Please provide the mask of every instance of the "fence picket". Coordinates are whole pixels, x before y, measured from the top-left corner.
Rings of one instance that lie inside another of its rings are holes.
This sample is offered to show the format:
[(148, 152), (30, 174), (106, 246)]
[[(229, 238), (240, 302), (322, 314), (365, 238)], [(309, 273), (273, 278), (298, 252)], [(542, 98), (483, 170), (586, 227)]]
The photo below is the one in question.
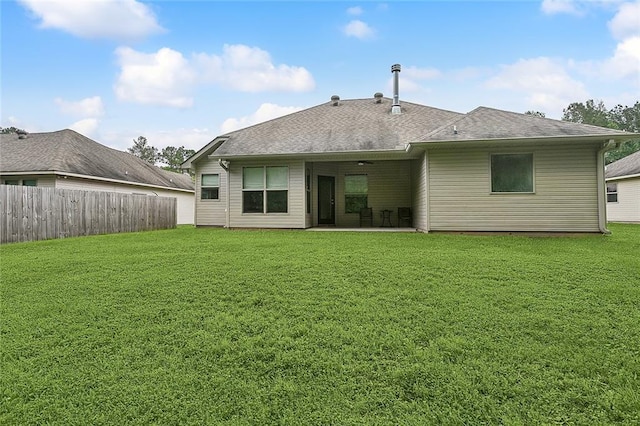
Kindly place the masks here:
[(6, 243), (109, 233), (129, 232), (175, 228), (177, 221), (176, 198), (114, 193), (5, 185), (0, 185), (0, 243)]

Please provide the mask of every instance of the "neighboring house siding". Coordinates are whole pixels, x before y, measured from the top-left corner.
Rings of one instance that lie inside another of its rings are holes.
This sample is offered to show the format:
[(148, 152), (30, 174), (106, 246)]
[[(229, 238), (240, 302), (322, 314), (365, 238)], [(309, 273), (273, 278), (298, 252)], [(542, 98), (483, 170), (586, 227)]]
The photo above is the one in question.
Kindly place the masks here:
[(608, 183), (617, 183), (618, 202), (607, 203), (607, 220), (614, 222), (629, 222), (640, 223), (640, 178), (633, 178), (629, 179), (612, 180)]
[[(227, 188), (227, 173), (217, 162), (211, 161), (203, 161), (197, 164), (196, 171), (195, 197), (196, 201), (196, 224), (200, 226), (226, 226)], [(219, 196), (219, 200), (201, 200), (201, 192), (202, 174), (219, 174), (220, 178)]]
[(428, 230), (428, 219), (427, 215), (428, 211), (427, 182), (427, 157), (426, 152), (420, 159), (412, 161), (411, 166), (412, 196), (413, 195), (412, 205), (413, 225), (416, 228), (422, 230)]
[[(597, 147), (593, 145), (554, 146), (487, 149), (454, 149), (432, 150), (428, 153), (429, 165), (429, 230), (494, 231), (540, 231), (599, 232), (597, 204)], [(490, 153), (519, 153), (534, 153), (534, 174), (535, 194), (490, 194)]]
[[(276, 160), (270, 161), (266, 159), (262, 161), (230, 161), (230, 220), (229, 227), (234, 228), (305, 228), (305, 188), (304, 184), (305, 174), (305, 164), (303, 160), (287, 161)], [(289, 166), (288, 213), (272, 213), (268, 214), (258, 213), (242, 213), (243, 204), (242, 199), (243, 194), (242, 183), (243, 167), (258, 167), (261, 166)]]
[(89, 191), (100, 191), (121, 193), (153, 195), (176, 198), (177, 202), (177, 224), (194, 224), (194, 196), (192, 192), (174, 191), (157, 188), (150, 188), (141, 186), (121, 184), (117, 183), (69, 177), (66, 178), (59, 176), (55, 181), (55, 187), (62, 189), (73, 189)]

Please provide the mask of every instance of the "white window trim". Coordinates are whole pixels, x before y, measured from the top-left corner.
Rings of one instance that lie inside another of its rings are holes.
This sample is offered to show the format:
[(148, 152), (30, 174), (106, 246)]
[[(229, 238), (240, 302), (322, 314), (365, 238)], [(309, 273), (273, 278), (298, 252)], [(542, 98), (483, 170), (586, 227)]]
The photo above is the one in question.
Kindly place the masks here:
[[(201, 173), (200, 176), (200, 191), (199, 195), (200, 201), (207, 202), (220, 202), (221, 174), (219, 173)], [(216, 186), (206, 186), (202, 185), (203, 177), (206, 175), (217, 175), (218, 177), (218, 197), (216, 198), (202, 198), (202, 191), (203, 189), (212, 188), (216, 188)]]
[[(607, 182), (606, 185), (606, 198), (607, 204), (615, 204), (619, 203), (619, 195), (618, 186), (617, 182)], [(613, 195), (614, 193), (616, 196), (616, 201), (609, 201), (609, 195)], [(615, 187), (615, 191), (609, 192), (609, 185), (614, 185)]]
[[(262, 212), (244, 212), (244, 195), (242, 196), (241, 203), (241, 214), (253, 216), (257, 215), (270, 216), (285, 216), (290, 215), (290, 181), (291, 177), (290, 168), (288, 165), (268, 165), (242, 166), (241, 184), (241, 190), (243, 194), (247, 191), (251, 192), (260, 191), (260, 189), (244, 189), (244, 172), (245, 168), (263, 168), (263, 208)], [(266, 189), (266, 181), (267, 180), (266, 171), (268, 167), (286, 167), (287, 171), (287, 188), (275, 189)], [(287, 212), (267, 212), (267, 192), (272, 191), (283, 191), (287, 190)]]

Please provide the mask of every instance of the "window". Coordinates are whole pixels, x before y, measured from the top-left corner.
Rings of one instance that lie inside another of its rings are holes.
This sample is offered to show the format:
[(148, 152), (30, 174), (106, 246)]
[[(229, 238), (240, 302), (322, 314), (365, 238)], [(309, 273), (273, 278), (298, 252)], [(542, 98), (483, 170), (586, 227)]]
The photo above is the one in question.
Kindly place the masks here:
[(4, 180), (4, 185), (15, 185), (20, 186), (18, 185), (27, 186), (37, 186), (37, 180), (35, 179), (26, 179), (20, 180), (22, 179), (8, 179)]
[(219, 200), (219, 189), (220, 183), (219, 174), (201, 174), (201, 200)]
[(362, 208), (368, 207), (368, 176), (365, 174), (361, 174), (357, 175), (345, 175), (345, 213), (359, 213)]
[(309, 214), (311, 213), (311, 206), (312, 202), (311, 197), (311, 173), (309, 169), (306, 169), (306, 179), (305, 183), (306, 193), (306, 213)]
[(615, 203), (619, 201), (618, 200), (617, 183), (609, 183), (606, 185), (607, 193), (607, 202), (611, 203)]
[(266, 167), (247, 167), (243, 168), (243, 213), (288, 213), (288, 166), (268, 166)]
[(491, 154), (491, 193), (534, 193), (533, 166), (533, 153), (527, 153), (525, 154)]

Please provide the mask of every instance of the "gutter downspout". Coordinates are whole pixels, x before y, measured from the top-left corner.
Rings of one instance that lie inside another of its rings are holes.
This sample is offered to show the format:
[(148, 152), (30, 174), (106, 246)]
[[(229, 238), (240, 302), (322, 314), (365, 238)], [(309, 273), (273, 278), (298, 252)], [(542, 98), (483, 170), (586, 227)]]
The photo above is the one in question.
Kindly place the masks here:
[(226, 162), (219, 158), (218, 163), (221, 168), (225, 170), (226, 174), (226, 198), (225, 219), (225, 227), (228, 229), (230, 225), (230, 181), (229, 162)]
[(611, 231), (607, 229), (606, 202), (606, 185), (604, 173), (604, 156), (605, 152), (618, 147), (621, 144), (615, 142), (612, 138), (610, 140), (603, 144), (601, 149), (597, 152), (597, 171), (598, 199), (597, 197), (598, 205), (598, 215), (599, 229), (602, 234), (610, 235)]

